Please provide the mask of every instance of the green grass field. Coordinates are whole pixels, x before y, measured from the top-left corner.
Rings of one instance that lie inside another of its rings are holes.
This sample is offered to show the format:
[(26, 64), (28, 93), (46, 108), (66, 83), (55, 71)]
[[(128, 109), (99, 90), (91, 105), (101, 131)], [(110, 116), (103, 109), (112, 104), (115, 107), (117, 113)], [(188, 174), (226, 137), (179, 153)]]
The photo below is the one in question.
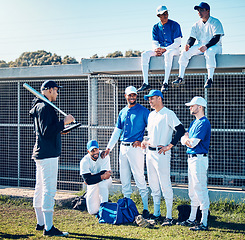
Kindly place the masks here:
[[(86, 212), (82, 212), (67, 208), (55, 207), (54, 220), (54, 225), (61, 230), (70, 232), (69, 239), (86, 239), (90, 240), (99, 239), (120, 239), (124, 240), (135, 239), (197, 239), (218, 239), (222, 240), (227, 239), (245, 239), (245, 203), (238, 204), (233, 201), (226, 200), (218, 202), (212, 203), (210, 208), (211, 216), (209, 222), (210, 231), (204, 232), (191, 232), (188, 228), (176, 225), (168, 227), (164, 227), (158, 225), (153, 229), (141, 228), (134, 224), (122, 225), (99, 224), (97, 219)], [(35, 231), (36, 222), (35, 215), (31, 202), (24, 199), (15, 199), (4, 196), (0, 196), (0, 239), (43, 239), (47, 238), (42, 236), (42, 231)], [(177, 205), (186, 204), (186, 202), (175, 198), (173, 212), (173, 218), (178, 219)], [(142, 212), (141, 201), (139, 195), (134, 194), (132, 198), (135, 202), (139, 211)], [(114, 202), (123, 196), (119, 194), (109, 197)], [(152, 198), (149, 203), (149, 211), (153, 212)], [(165, 210), (164, 203), (162, 203), (162, 212), (164, 216)], [(57, 236), (48, 239), (59, 239)]]

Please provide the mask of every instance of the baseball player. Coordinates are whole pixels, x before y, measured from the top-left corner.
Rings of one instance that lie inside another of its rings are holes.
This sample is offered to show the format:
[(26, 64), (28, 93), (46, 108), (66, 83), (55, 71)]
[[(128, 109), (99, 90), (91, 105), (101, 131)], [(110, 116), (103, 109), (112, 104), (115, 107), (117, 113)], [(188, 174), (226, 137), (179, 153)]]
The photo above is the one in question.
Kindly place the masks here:
[[(44, 230), (43, 234), (46, 236), (67, 236), (68, 232), (62, 232), (53, 226), (54, 197), (56, 192), (57, 186), (58, 160), (61, 153), (61, 131), (66, 127), (64, 126), (76, 120), (72, 115), (67, 115), (63, 120), (59, 120), (54, 108), (42, 100), (37, 98), (34, 98), (30, 115), (33, 119), (36, 137), (36, 142), (33, 149), (33, 153), (32, 157), (36, 164), (36, 182), (33, 203), (37, 220), (36, 230)], [(60, 87), (53, 80), (46, 80), (41, 87), (41, 92), (49, 101), (53, 102), (56, 100)]]
[(125, 89), (125, 97), (127, 101), (127, 105), (120, 111), (116, 125), (106, 149), (103, 153), (106, 157), (113, 148), (120, 137), (121, 142), (120, 147), (119, 162), (120, 174), (120, 178), (122, 185), (122, 192), (124, 195), (124, 197), (130, 198), (132, 193), (131, 182), (131, 174), (133, 175), (135, 182), (141, 196), (143, 204), (143, 218), (149, 218), (148, 203), (148, 191), (145, 179), (144, 172), (144, 156), (141, 147), (141, 143), (143, 139), (145, 128), (147, 125), (147, 121), (149, 113), (149, 110), (144, 107), (136, 102), (137, 96), (137, 91), (135, 87), (130, 86)]
[(161, 91), (168, 91), (168, 81), (170, 74), (172, 66), (173, 56), (179, 55), (182, 35), (180, 25), (176, 22), (172, 20), (168, 19), (168, 10), (166, 6), (159, 6), (156, 10), (156, 14), (161, 21), (153, 26), (152, 35), (152, 44), (153, 50), (146, 51), (142, 53), (141, 60), (141, 66), (143, 74), (143, 79), (144, 81), (142, 86), (138, 90), (138, 92), (150, 89), (151, 88), (148, 82), (148, 74), (150, 58), (153, 56), (164, 56), (165, 66), (165, 72), (164, 81), (162, 86)]
[[(179, 76), (172, 84), (177, 85), (183, 82), (184, 73), (189, 61), (192, 56), (197, 55), (204, 54), (206, 61), (206, 65), (208, 73), (208, 79), (205, 84), (203, 88), (210, 88), (213, 81), (213, 77), (216, 65), (215, 54), (222, 54), (222, 47), (221, 38), (224, 34), (223, 26), (219, 20), (211, 16), (210, 15), (210, 7), (206, 2), (201, 2), (199, 5), (194, 7), (195, 11), (196, 9), (201, 19), (192, 26), (191, 33), (184, 50), (182, 52), (179, 59)], [(197, 39), (197, 43), (195, 46), (194, 44)]]
[[(141, 147), (145, 150), (148, 144), (148, 148), (146, 156), (147, 172), (149, 185), (151, 189), (154, 205), (154, 213), (151, 217), (151, 219), (160, 220), (161, 216), (160, 209), (161, 191), (165, 199), (167, 211), (166, 217), (161, 226), (172, 225), (173, 223), (172, 216), (173, 194), (170, 177), (170, 163), (171, 153), (170, 149), (177, 144), (177, 143), (186, 131), (174, 112), (164, 106), (163, 101), (163, 96), (161, 91), (157, 90), (151, 90), (148, 95), (144, 95), (144, 99), (149, 101), (150, 106), (154, 109), (149, 115), (147, 128), (149, 141), (144, 140)], [(174, 131), (176, 131), (174, 138), (172, 140), (172, 136)]]
[[(184, 105), (189, 106), (190, 114), (197, 118), (191, 123), (187, 133), (181, 138), (181, 144), (187, 146), (188, 162), (188, 166), (189, 196), (191, 200), (191, 212), (188, 220), (181, 223), (182, 226), (191, 226), (190, 230), (198, 231), (201, 230), (208, 230), (208, 226), (207, 222), (208, 218), (208, 210), (210, 205), (207, 186), (208, 152), (209, 148), (211, 133), (211, 126), (209, 120), (205, 117), (203, 109), (207, 107), (207, 103), (205, 99), (201, 97), (195, 97), (189, 102)], [(202, 212), (202, 217), (200, 226), (195, 224), (196, 214), (199, 205)]]
[(87, 184), (86, 203), (89, 214), (97, 214), (99, 210), (100, 204), (104, 202), (108, 202), (109, 190), (112, 184), (111, 173), (110, 162), (110, 158), (111, 157), (107, 156), (103, 159), (101, 158), (99, 148), (98, 142), (96, 140), (92, 140), (87, 143), (87, 150), (88, 154), (83, 157), (80, 163), (80, 175), (82, 175), (86, 184)]

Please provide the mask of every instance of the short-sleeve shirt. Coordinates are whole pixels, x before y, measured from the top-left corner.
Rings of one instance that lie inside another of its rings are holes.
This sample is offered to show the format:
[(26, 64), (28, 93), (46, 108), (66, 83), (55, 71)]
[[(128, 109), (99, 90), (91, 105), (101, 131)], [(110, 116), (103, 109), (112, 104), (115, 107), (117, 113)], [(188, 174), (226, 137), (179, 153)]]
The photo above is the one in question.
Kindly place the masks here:
[(108, 171), (111, 170), (110, 163), (110, 158), (108, 154), (103, 160), (99, 155), (99, 157), (95, 162), (88, 153), (82, 159), (80, 162), (80, 175), (87, 174), (87, 173), (96, 174), (104, 170)]
[(143, 139), (145, 129), (147, 125), (149, 113), (150, 112), (148, 109), (137, 103), (136, 105), (130, 108), (127, 106), (125, 107), (120, 111), (116, 125), (116, 127), (122, 130), (122, 134), (121, 135), (120, 140), (124, 142), (129, 142), (142, 141)]
[(160, 21), (159, 23), (158, 23), (153, 26), (152, 35), (152, 40), (159, 42), (160, 46), (163, 47), (167, 47), (172, 44), (173, 44), (174, 40), (175, 39), (183, 36), (182, 35), (182, 34), (180, 26), (177, 22), (174, 21), (169, 19), (167, 23), (163, 26)]
[(181, 122), (173, 111), (165, 107), (163, 107), (160, 111), (156, 112), (157, 111), (152, 111), (149, 116), (148, 120), (148, 124), (147, 128), (149, 140), (150, 145), (153, 146), (157, 147), (159, 145), (167, 146), (171, 141), (172, 139), (173, 131), (176, 131), (175, 127), (181, 124)]
[[(210, 16), (207, 22), (205, 24), (201, 19), (192, 26), (190, 37), (197, 39), (198, 43), (198, 44), (205, 45), (216, 35), (220, 35), (223, 36), (224, 34), (223, 26), (219, 20), (215, 18)], [(216, 44), (221, 45), (222, 45), (221, 38), (220, 39), (218, 43)]]
[(187, 146), (187, 154), (203, 154), (208, 153), (210, 143), (211, 133), (211, 125), (208, 119), (204, 116), (204, 117), (195, 120), (191, 123), (189, 128), (188, 130), (189, 134), (189, 138), (197, 138), (202, 140), (193, 148), (188, 148)]

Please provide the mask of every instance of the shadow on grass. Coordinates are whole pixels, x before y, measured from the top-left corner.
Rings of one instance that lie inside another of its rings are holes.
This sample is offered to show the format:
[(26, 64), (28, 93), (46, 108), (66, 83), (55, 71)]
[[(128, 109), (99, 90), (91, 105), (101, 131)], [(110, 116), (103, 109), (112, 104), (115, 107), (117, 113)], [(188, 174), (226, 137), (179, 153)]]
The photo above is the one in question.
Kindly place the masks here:
[(8, 234), (0, 232), (0, 238), (3, 239), (1, 238), (12, 239), (26, 239), (31, 236), (35, 236), (32, 234), (18, 235), (19, 234), (14, 235), (12, 234)]
[(69, 236), (73, 238), (81, 239), (92, 240), (101, 240), (105, 239), (122, 240), (138, 240), (140, 239), (130, 238), (119, 237), (113, 236), (109, 236), (93, 235), (83, 234), (73, 233), (69, 233)]
[[(230, 223), (219, 221), (215, 221), (211, 223), (211, 226), (215, 228), (219, 229), (223, 232), (234, 233), (239, 232), (245, 234), (245, 224), (237, 223)], [(225, 229), (224, 230), (224, 231), (221, 230)]]

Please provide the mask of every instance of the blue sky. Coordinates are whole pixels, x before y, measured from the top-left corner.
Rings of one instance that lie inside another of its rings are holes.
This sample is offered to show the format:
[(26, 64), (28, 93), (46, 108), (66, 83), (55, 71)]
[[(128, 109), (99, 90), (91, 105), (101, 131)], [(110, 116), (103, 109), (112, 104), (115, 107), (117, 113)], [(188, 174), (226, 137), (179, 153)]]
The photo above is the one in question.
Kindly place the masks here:
[[(167, 1), (153, 0), (69, 0), (0, 0), (0, 60), (13, 61), (26, 51), (45, 50), (54, 53), (63, 57), (67, 55), (75, 57), (79, 62), (81, 58), (88, 58), (96, 53), (100, 56), (105, 56), (109, 53), (119, 50), (123, 52), (130, 49), (143, 51), (151, 49), (151, 36), (152, 26), (159, 21), (155, 13), (156, 8), (160, 5), (166, 5), (170, 11), (169, 18), (178, 22), (181, 26), (183, 36), (182, 41), (182, 47), (184, 46), (189, 36), (191, 27), (199, 18), (197, 12), (192, 8), (200, 3), (199, 1), (189, 0), (165, 0)], [(244, 44), (245, 42), (245, 0), (211, 0), (207, 1), (211, 7), (211, 15), (219, 19), (222, 23), (224, 28), (225, 34), (223, 38), (223, 53), (228, 54), (245, 54)]]

